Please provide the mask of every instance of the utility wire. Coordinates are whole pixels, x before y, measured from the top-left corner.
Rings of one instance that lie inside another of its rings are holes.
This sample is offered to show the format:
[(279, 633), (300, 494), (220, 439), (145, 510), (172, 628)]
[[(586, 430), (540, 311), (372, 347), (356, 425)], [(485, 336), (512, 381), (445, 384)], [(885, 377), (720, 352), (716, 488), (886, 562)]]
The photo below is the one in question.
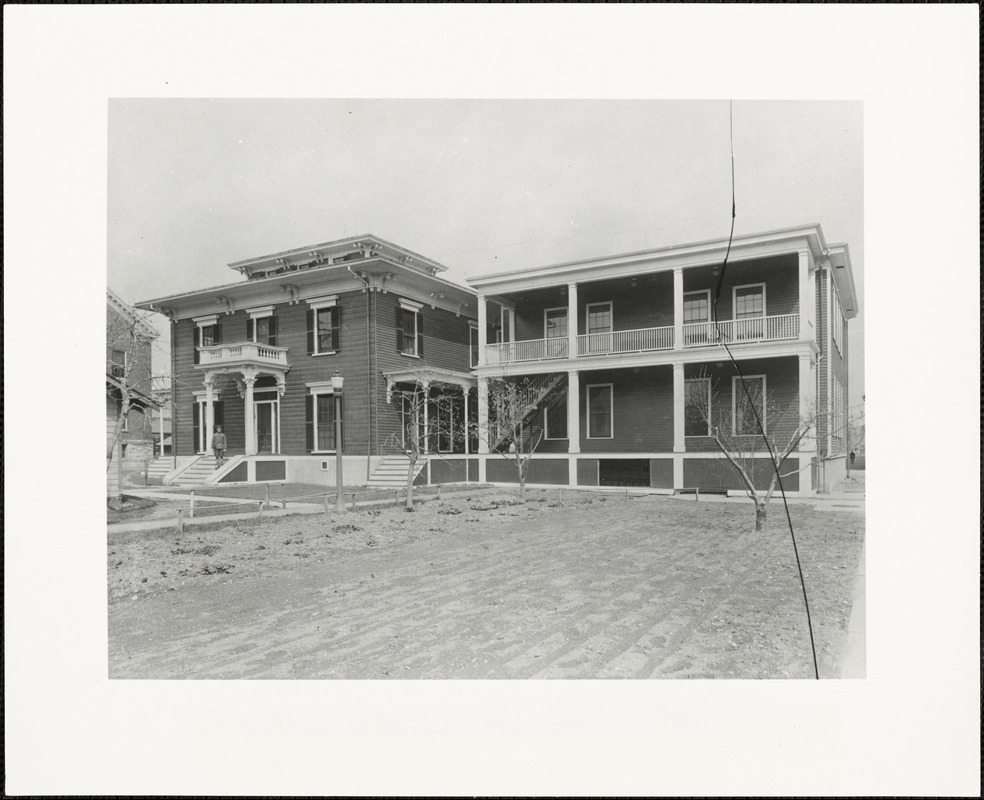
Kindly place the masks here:
[[(718, 303), (732, 244), (736, 215), (733, 122), (733, 101), (729, 101), (729, 120), (731, 152), (731, 184), (732, 188), (731, 225), (726, 253), (722, 263), (715, 292), (713, 307), (713, 320), (718, 339), (724, 348), (738, 376), (747, 401), (769, 453), (781, 494), (793, 547), (806, 611), (815, 676), (819, 680), (818, 665), (811, 617), (806, 588), (792, 522), (778, 462), (770, 442), (766, 436), (763, 423), (752, 399), (744, 377), (728, 346), (719, 326), (717, 310)], [(763, 395), (763, 414), (765, 410), (765, 399)]]

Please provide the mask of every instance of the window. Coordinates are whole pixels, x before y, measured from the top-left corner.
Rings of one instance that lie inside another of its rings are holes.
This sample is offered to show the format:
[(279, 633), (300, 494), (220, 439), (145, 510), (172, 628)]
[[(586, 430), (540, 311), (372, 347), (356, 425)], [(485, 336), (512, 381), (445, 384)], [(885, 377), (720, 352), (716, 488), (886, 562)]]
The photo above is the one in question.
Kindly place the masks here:
[(125, 374), (125, 370), (127, 361), (127, 351), (120, 349), (112, 349), (110, 360), (111, 361), (110, 370), (112, 377), (117, 378), (123, 378)]
[(683, 324), (710, 322), (710, 290), (702, 290), (700, 291), (688, 292), (684, 294), (683, 303)]
[(831, 284), (832, 288), (831, 293), (831, 319), (830, 323), (832, 340), (839, 353), (843, 352), (841, 345), (841, 338), (843, 326), (843, 315), (838, 294), (835, 287)]
[(544, 408), (544, 435), (546, 440), (563, 440), (568, 438), (567, 417), (567, 411), (566, 394), (563, 399), (548, 407)]
[(470, 367), (476, 367), (478, 363), (478, 331), (477, 324), (470, 324), (469, 331), (469, 340), (470, 362)]
[(545, 329), (544, 338), (566, 338), (568, 335), (568, 329), (567, 308), (545, 309)]
[[(320, 384), (308, 384), (311, 393), (306, 397), (306, 449), (310, 452), (336, 452), (335, 429), (335, 396), (328, 388), (324, 382)], [(339, 409), (343, 410), (343, 397), (339, 402)], [(342, 422), (345, 415), (342, 411)], [(341, 439), (344, 443), (344, 432)]]
[(400, 305), (396, 310), (396, 337), (397, 351), (404, 355), (416, 357), (423, 357), (423, 321), (420, 312), (421, 305), (404, 300), (400, 300)]
[(735, 286), (734, 291), (734, 316), (736, 320), (760, 317), (765, 316), (765, 284), (755, 284), (744, 286)]
[(247, 323), (247, 340), (270, 346), (277, 346), (277, 320), (273, 313), (273, 305), (259, 308), (247, 309), (248, 318)]
[(210, 315), (206, 317), (200, 317), (192, 319), (196, 325), (194, 332), (194, 339), (193, 362), (196, 364), (200, 363), (200, 347), (209, 347), (217, 345), (221, 343), (221, 327), (218, 321), (218, 315)]
[(340, 334), (341, 320), (341, 310), (336, 304), (336, 297), (308, 300), (311, 307), (308, 313), (307, 340), (309, 355), (324, 355), (333, 354), (341, 350)]
[(711, 414), (711, 382), (709, 377), (702, 377), (698, 378), (688, 378), (685, 382), (685, 436), (710, 436), (710, 431), (709, 419)]
[[(735, 375), (732, 380), (733, 433), (737, 435), (757, 435), (764, 434), (767, 430), (767, 422), (765, 412), (766, 388), (766, 380), (764, 374), (755, 376), (745, 376), (745, 387), (743, 388), (741, 379)], [(762, 431), (759, 430), (759, 424), (756, 418), (756, 414), (762, 425)]]
[(587, 385), (588, 438), (613, 438), (613, 384)]
[(610, 333), (612, 330), (612, 302), (605, 302), (603, 303), (589, 304), (586, 306), (587, 318), (587, 334), (593, 334)]

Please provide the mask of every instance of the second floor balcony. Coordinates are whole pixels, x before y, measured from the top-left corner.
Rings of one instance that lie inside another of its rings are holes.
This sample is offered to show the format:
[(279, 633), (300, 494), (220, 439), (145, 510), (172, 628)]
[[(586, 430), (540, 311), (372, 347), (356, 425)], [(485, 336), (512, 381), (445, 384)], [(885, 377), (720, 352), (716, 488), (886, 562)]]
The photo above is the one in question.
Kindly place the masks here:
[(211, 370), (224, 367), (232, 369), (243, 367), (270, 367), (284, 369), (289, 367), (287, 359), (288, 348), (269, 345), (252, 341), (239, 342), (199, 347), (199, 368)]
[[(723, 320), (718, 323), (706, 322), (683, 324), (680, 347), (676, 347), (674, 326), (666, 326), (580, 335), (576, 337), (577, 347), (575, 358), (609, 355), (631, 354), (717, 346), (724, 342), (731, 344), (749, 344), (796, 340), (800, 334), (799, 314), (784, 314), (735, 320)], [(556, 337), (495, 344), (486, 346), (486, 365), (498, 365), (566, 359), (571, 358), (569, 339)]]

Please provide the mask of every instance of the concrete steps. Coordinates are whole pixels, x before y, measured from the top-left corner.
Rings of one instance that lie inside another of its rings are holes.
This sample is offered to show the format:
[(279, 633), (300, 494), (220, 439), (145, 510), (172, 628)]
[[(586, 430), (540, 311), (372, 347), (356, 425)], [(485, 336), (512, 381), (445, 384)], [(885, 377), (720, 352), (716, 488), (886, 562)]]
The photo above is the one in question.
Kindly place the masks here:
[[(369, 479), (367, 488), (383, 488), (398, 489), (406, 486), (409, 458), (405, 456), (384, 456), (379, 466), (373, 472)], [(423, 458), (418, 461), (415, 476), (423, 469), (425, 462)]]
[(194, 463), (178, 475), (174, 482), (171, 485), (178, 487), (183, 487), (188, 488), (202, 486), (207, 478), (216, 470), (216, 458), (212, 455), (202, 455)]

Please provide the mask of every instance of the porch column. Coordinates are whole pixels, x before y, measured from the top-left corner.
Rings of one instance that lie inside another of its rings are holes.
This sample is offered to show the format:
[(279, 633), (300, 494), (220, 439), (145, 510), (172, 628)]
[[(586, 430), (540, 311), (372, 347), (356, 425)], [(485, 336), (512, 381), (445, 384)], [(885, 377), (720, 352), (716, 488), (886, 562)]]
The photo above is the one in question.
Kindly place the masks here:
[(244, 417), (245, 451), (246, 455), (253, 455), (257, 453), (256, 443), (254, 405), (254, 386), (256, 379), (256, 375), (244, 375)]
[(488, 379), (480, 376), (477, 380), (477, 406), (478, 428), (478, 454), (485, 454), (489, 453), (489, 444), (488, 439), (489, 435), (488, 422)]
[(576, 358), (578, 354), (577, 347), (578, 319), (578, 297), (577, 290), (578, 284), (575, 282), (568, 282), (568, 308), (567, 312), (568, 328), (568, 358)]
[(686, 386), (683, 363), (674, 363), (673, 369), (673, 452), (686, 452), (685, 441), (685, 418)]
[(206, 437), (206, 444), (205, 453), (211, 452), (212, 448), (212, 440), (214, 429), (214, 385), (212, 375), (207, 375), (205, 379), (206, 397), (205, 417)]
[(567, 402), (567, 418), (568, 452), (572, 457), (568, 458), (569, 483), (572, 487), (577, 486), (577, 465), (578, 461), (576, 454), (580, 453), (580, 436), (579, 403), (580, 388), (579, 371), (571, 369), (568, 373)]
[(160, 448), (159, 457), (164, 458), (164, 410), (165, 404), (162, 400), (161, 406), (159, 408), (159, 421), (160, 443)]
[(802, 250), (798, 254), (799, 326), (799, 341), (813, 341), (816, 337), (814, 324), (815, 308), (812, 298), (810, 275), (810, 251)]
[(468, 402), (469, 396), (469, 388), (466, 386), (462, 386), (463, 398), (463, 421), (464, 443), (464, 454), (469, 456), (469, 432), (468, 428), (469, 414)]
[(487, 302), (484, 295), (478, 295), (477, 300), (478, 347), (478, 356), (477, 365), (480, 367), (486, 365), (487, 329)]
[(568, 376), (567, 412), (568, 420), (568, 453), (580, 453), (580, 435), (579, 402), (580, 391), (579, 370), (569, 370)]
[(686, 451), (685, 430), (686, 383), (683, 363), (674, 363), (673, 368), (673, 483), (673, 489), (684, 488), (683, 461), (683, 455)]
[(683, 349), (684, 340), (683, 335), (683, 297), (684, 293), (683, 288), (683, 269), (679, 267), (673, 269), (673, 306), (674, 334), (673, 343), (674, 349), (679, 350)]
[(420, 385), (423, 391), (423, 446), (421, 449), (423, 454), (429, 453), (429, 400), (428, 396), (429, 392), (429, 381), (422, 381)]

